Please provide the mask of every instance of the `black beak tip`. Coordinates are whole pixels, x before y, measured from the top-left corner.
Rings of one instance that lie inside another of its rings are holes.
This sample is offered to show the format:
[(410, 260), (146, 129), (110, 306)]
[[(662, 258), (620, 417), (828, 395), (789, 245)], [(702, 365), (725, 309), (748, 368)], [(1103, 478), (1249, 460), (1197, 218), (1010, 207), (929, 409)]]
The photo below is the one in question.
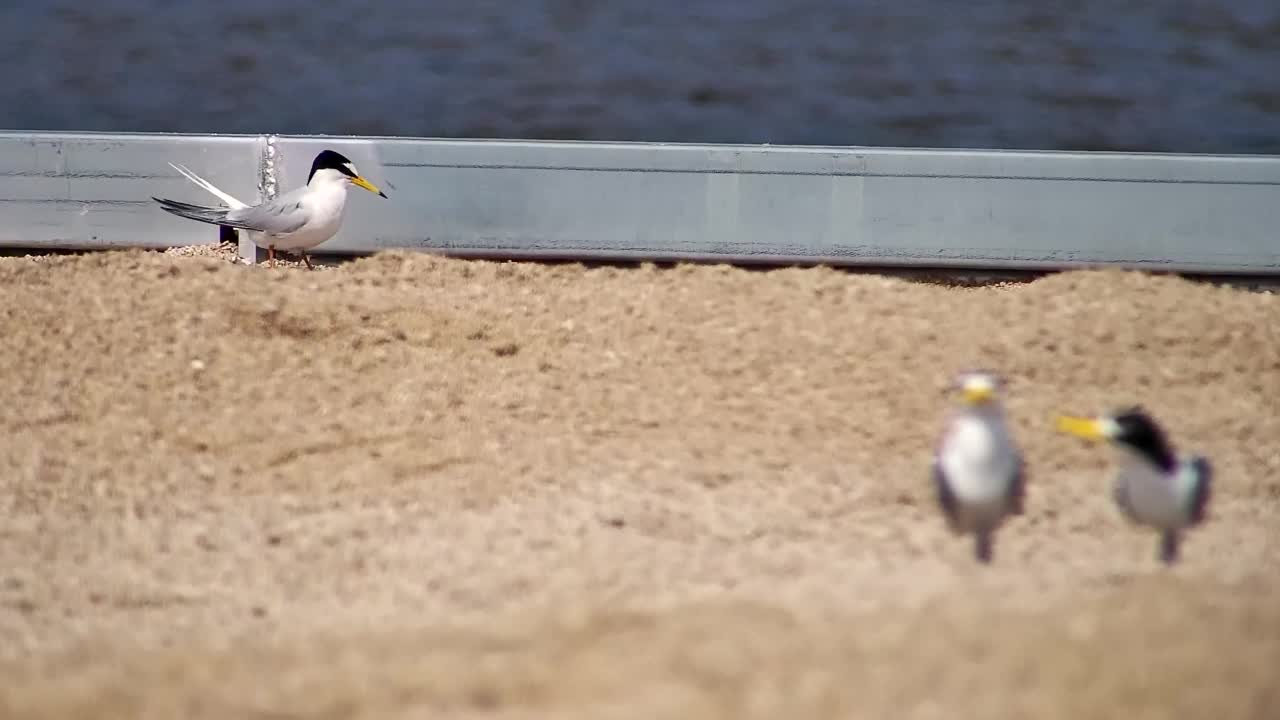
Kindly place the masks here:
[(380, 197), (387, 198), (387, 196), (384, 192), (380, 191), (379, 192), (378, 194)]

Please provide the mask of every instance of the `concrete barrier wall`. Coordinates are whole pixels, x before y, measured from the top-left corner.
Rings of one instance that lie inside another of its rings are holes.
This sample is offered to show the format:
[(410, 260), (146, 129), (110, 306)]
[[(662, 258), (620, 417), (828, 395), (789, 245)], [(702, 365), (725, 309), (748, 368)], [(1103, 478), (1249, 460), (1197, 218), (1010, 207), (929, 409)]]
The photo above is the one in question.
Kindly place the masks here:
[(257, 201), (261, 139), (255, 136), (182, 136), (141, 134), (47, 133), (0, 132), (0, 246), (14, 247), (83, 249), (133, 247), (159, 248), (217, 242), (218, 228), (187, 221), (160, 211), (151, 195), (211, 204), (217, 200), (192, 184), (167, 165), (171, 162), (186, 165), (243, 201)]
[[(284, 192), (304, 182), (314, 154), (328, 146), (345, 154), (391, 197), (387, 200), (353, 189), (347, 223), (318, 253), (359, 254), (392, 247), (439, 251), (466, 256), (652, 260), (711, 259), (738, 262), (787, 262), (1002, 269), (1050, 269), (1096, 263), (1206, 273), (1280, 274), (1280, 157), (554, 142), (402, 139), (395, 138), (0, 135), (0, 209), (9, 220), (0, 241), (5, 244), (64, 246), (191, 244), (216, 240), (217, 230), (162, 214), (148, 199), (152, 193), (203, 204), (214, 199), (172, 171), (167, 161), (181, 162), (238, 197), (257, 199), (263, 170)], [(19, 194), (17, 182), (39, 181)]]

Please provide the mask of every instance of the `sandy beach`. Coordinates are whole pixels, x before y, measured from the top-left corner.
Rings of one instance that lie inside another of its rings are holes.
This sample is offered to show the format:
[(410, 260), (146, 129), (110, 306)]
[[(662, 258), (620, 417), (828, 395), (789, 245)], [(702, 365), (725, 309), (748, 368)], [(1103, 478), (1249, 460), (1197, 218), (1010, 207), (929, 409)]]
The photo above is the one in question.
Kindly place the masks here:
[[(1020, 283), (962, 287), (822, 268), (751, 270), (719, 266), (604, 266), (466, 261), (396, 251), (317, 270), (235, 265), (223, 252), (124, 252), (0, 259), (4, 382), (0, 389), (0, 716), (15, 718), (938, 718), (1271, 718), (1280, 705), (1280, 295), (1120, 270), (1068, 272)], [(943, 390), (958, 369), (989, 367), (1008, 379), (1007, 410), (1030, 467), (1027, 512), (1000, 531), (993, 565), (975, 565), (969, 540), (949, 535), (935, 504), (927, 463), (950, 402)], [(1165, 425), (1178, 449), (1211, 457), (1216, 485), (1208, 522), (1187, 535), (1182, 563), (1168, 569), (1155, 561), (1156, 535), (1126, 523), (1110, 502), (1111, 451), (1053, 432), (1055, 412), (1099, 412), (1139, 402)]]

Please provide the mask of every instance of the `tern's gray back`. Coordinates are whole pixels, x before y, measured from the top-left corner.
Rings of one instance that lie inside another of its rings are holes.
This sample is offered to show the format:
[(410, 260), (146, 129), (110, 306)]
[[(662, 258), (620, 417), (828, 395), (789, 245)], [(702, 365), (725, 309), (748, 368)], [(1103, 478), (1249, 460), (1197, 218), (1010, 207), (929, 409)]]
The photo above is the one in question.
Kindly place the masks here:
[(233, 210), (227, 214), (227, 218), (248, 228), (274, 234), (286, 234), (294, 232), (305, 224), (307, 217), (301, 206), (300, 201), (307, 188), (303, 186), (256, 206)]

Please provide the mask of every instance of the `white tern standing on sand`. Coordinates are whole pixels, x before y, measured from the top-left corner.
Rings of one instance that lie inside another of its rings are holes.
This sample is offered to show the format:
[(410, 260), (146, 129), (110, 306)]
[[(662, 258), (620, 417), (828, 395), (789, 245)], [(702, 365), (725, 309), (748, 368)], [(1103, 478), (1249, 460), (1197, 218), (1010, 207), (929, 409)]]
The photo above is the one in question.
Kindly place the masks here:
[(1163, 431), (1143, 409), (1136, 407), (1100, 417), (1060, 416), (1057, 424), (1060, 431), (1091, 440), (1109, 440), (1119, 449), (1119, 469), (1112, 486), (1112, 496), (1123, 515), (1136, 524), (1148, 526), (1160, 531), (1159, 559), (1167, 565), (1178, 561), (1181, 532), (1204, 522), (1212, 485), (1212, 469), (1208, 460), (1198, 454), (1180, 458), (1176, 456)]
[(959, 395), (960, 406), (949, 419), (933, 459), (932, 472), (937, 498), (950, 529), (957, 534), (973, 534), (975, 538), (975, 559), (984, 564), (990, 563), (993, 556), (994, 534), (1008, 515), (1022, 515), (1025, 489), (1025, 467), (1023, 459), (1013, 441), (999, 397), (1000, 379), (990, 372), (972, 371), (960, 374), (953, 389)]
[(217, 188), (185, 167), (170, 164), (191, 181), (223, 200), (229, 208), (207, 207), (153, 197), (165, 211), (189, 219), (246, 230), (255, 244), (268, 250), (270, 266), (274, 266), (276, 250), (300, 253), (307, 267), (312, 268), (306, 251), (323, 243), (338, 232), (344, 217), (347, 188), (354, 185), (386, 198), (383, 192), (359, 174), (351, 161), (335, 151), (325, 149), (315, 157), (306, 185), (256, 206), (249, 206)]

